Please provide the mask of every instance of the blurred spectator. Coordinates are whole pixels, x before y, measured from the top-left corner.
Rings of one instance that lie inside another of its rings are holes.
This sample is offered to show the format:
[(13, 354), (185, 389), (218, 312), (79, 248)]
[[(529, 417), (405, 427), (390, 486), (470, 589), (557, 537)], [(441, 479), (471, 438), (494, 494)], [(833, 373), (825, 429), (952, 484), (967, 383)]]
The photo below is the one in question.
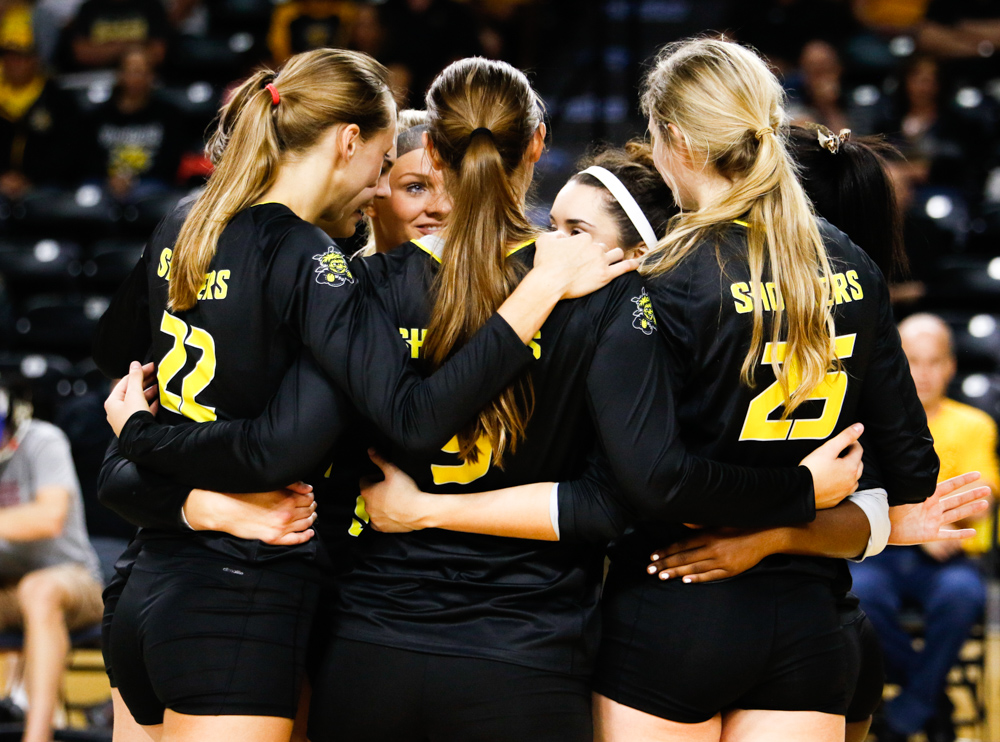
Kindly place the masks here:
[[(928, 9), (925, 22), (920, 26), (917, 38), (921, 49), (942, 58), (994, 58), (1000, 46), (1000, 8), (995, 0), (932, 0)], [(997, 69), (994, 63), (990, 68)]]
[(30, 406), (9, 387), (0, 390), (0, 418), (3, 432), (0, 444), (0, 630), (23, 630), (25, 683), (29, 705), (23, 742), (49, 742), (52, 738), (52, 722), (70, 644), (69, 631), (98, 623), (102, 615), (100, 571), (96, 554), (88, 541), (79, 487), (67, 439), (59, 429), (48, 423), (30, 419)]
[(92, 175), (103, 180), (114, 197), (120, 200), (138, 199), (174, 185), (182, 152), (183, 113), (172, 104), (159, 98), (154, 91), (154, 72), (150, 54), (141, 46), (126, 53), (122, 59), (117, 83), (110, 100), (96, 109), (92, 115), (94, 133), (92, 142), (93, 154)]
[(161, 0), (86, 0), (79, 9), (68, 30), (75, 63), (83, 68), (104, 68), (117, 66), (130, 48), (140, 45), (145, 47), (154, 66), (163, 60), (166, 50), (166, 43), (170, 28), (166, 12)]
[(30, 16), (7, 11), (0, 20), (0, 193), (10, 199), (19, 200), (33, 185), (58, 183), (73, 180), (81, 173), (73, 172), (72, 166), (77, 160), (68, 154), (74, 151), (74, 102), (45, 75), (34, 39)]
[(750, 44), (767, 57), (769, 61), (783, 73), (791, 71), (802, 53), (803, 45), (813, 39), (824, 40), (838, 48), (857, 26), (851, 14), (849, 0), (742, 0), (734, 5), (733, 29), (740, 40)]
[(922, 22), (926, 14), (930, 0), (852, 0), (852, 6), (855, 16), (860, 23), (867, 27), (882, 31), (893, 32), (910, 29)]
[[(920, 546), (892, 548), (877, 556), (851, 566), (855, 589), (883, 644), (888, 680), (900, 684), (901, 693), (886, 704), (878, 742), (903, 741), (923, 728), (930, 742), (954, 742), (955, 734), (951, 719), (952, 707), (944, 692), (946, 677), (974, 623), (981, 618), (986, 599), (984, 581), (976, 564), (965, 555), (960, 540), (934, 542)], [(982, 474), (980, 483), (996, 488), (1000, 480), (996, 452), (997, 426), (986, 413), (944, 397), (956, 369), (950, 329), (940, 318), (925, 313), (907, 318), (899, 327), (903, 346), (941, 463), (940, 479), (946, 479), (974, 469)], [(903, 603), (913, 603), (923, 613), (925, 647), (917, 652), (898, 620)]]
[(181, 34), (199, 35), (203, 36), (208, 32), (209, 22), (208, 6), (201, 0), (169, 0), (167, 7), (168, 16), (171, 26)]
[(280, 64), (294, 54), (314, 49), (328, 47), (346, 47), (351, 38), (352, 28), (358, 11), (357, 3), (347, 0), (287, 0), (275, 7), (268, 36), (268, 45), (275, 64)]
[(385, 37), (385, 30), (382, 24), (379, 7), (373, 4), (364, 3), (358, 6), (353, 26), (351, 31), (350, 48), (366, 53), (377, 58), (381, 58), (384, 47)]
[(903, 240), (909, 262), (909, 275), (907, 279), (891, 285), (890, 290), (893, 302), (899, 304), (914, 305), (924, 298), (935, 281), (941, 257), (953, 252), (955, 248), (954, 234), (942, 227), (920, 207), (915, 196), (918, 183), (926, 179), (926, 166), (920, 162), (915, 164), (887, 152), (887, 170), (893, 182), (897, 204), (902, 220)]
[(496, 59), (501, 59), (521, 68), (533, 67), (536, 63), (538, 43), (538, 31), (537, 4), (532, 0), (481, 0), (476, 4), (480, 21), (479, 42), (485, 56)]
[(450, 0), (388, 0), (383, 6), (382, 16), (388, 35), (385, 57), (380, 61), (397, 69), (399, 84), (408, 90), (405, 107), (422, 107), (424, 94), (435, 76), (452, 61), (483, 53), (474, 31), (477, 26), (475, 16), (467, 6)]
[(878, 125), (878, 130), (886, 133), (912, 163), (920, 181), (959, 186), (965, 186), (973, 165), (969, 158), (983, 139), (969, 121), (958, 115), (949, 104), (948, 87), (941, 79), (941, 69), (937, 60), (927, 55), (916, 55), (905, 64), (896, 97), (888, 114)]
[(808, 122), (823, 124), (834, 132), (851, 127), (843, 100), (842, 78), (843, 70), (837, 50), (828, 42), (818, 39), (807, 42), (803, 48), (799, 64), (801, 71), (801, 92), (799, 98), (791, 107), (790, 113), (793, 123), (800, 124)]
[[(0, 3), (0, 27), (18, 27), (29, 31), (36, 51), (43, 61), (47, 63), (51, 62), (57, 45), (62, 26), (57, 16), (41, 4), (27, 0), (8, 0), (4, 3)], [(26, 35), (23, 30), (18, 33)]]

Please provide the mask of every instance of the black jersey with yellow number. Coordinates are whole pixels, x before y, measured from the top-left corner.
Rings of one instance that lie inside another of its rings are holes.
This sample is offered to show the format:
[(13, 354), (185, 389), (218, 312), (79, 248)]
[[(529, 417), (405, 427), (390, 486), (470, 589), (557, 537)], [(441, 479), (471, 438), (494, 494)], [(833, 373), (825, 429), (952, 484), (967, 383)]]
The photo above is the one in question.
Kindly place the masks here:
[[(417, 447), (439, 445), (533, 359), (512, 329), (501, 320), (489, 323), (438, 375), (422, 381), (410, 366), (405, 347), (378, 303), (367, 300), (363, 265), (351, 266), (326, 235), (281, 204), (261, 204), (238, 213), (224, 229), (194, 307), (181, 313), (166, 309), (174, 243), (185, 215), (178, 211), (158, 227), (144, 255), (142, 270), (137, 270), (102, 320), (94, 358), (107, 374), (122, 374), (125, 357), (115, 347), (119, 339), (133, 352), (147, 343), (146, 358), (156, 362), (160, 405), (159, 420), (172, 424), (235, 421), (260, 415), (290, 369), (294, 375), (314, 362), (353, 403), (395, 440)], [(145, 544), (174, 553), (204, 553), (204, 549), (253, 562), (316, 556), (318, 540), (294, 547), (276, 547), (219, 533), (150, 529), (142, 532)], [(332, 456), (322, 454), (354, 420), (349, 403), (330, 405), (324, 444), (307, 459), (316, 471), (303, 470), (295, 476), (322, 485)], [(207, 471), (180, 457), (176, 462), (176, 480), (202, 486), (200, 479), (229, 491), (254, 491), (253, 482), (227, 488)], [(331, 517), (353, 519), (354, 500), (331, 501), (327, 509)], [(135, 314), (144, 310), (147, 333)], [(128, 422), (143, 418), (154, 424), (146, 412)], [(151, 510), (163, 503), (148, 503)]]
[[(771, 281), (753, 287), (747, 262), (746, 225), (737, 221), (700, 246), (672, 272), (648, 280), (652, 301), (671, 354), (678, 399), (678, 423), (682, 438), (692, 453), (736, 464), (785, 465), (799, 461), (819, 444), (857, 421), (865, 425), (866, 458), (878, 463), (877, 477), (889, 494), (890, 504), (921, 502), (935, 491), (938, 461), (894, 323), (885, 282), (873, 261), (841, 232), (821, 218), (818, 222), (830, 258), (837, 355), (843, 372), (831, 371), (811, 396), (786, 421), (781, 419), (783, 399), (770, 360), (783, 361), (785, 344), (767, 342), (752, 387), (740, 383), (741, 368), (750, 346), (754, 301), (761, 301), (765, 318), (765, 338), (770, 338), (773, 307), (782, 300)], [(646, 522), (624, 537), (615, 549), (615, 558), (630, 560), (638, 569), (648, 564), (648, 554), (689, 533), (683, 526), (668, 526)], [(773, 554), (762, 562), (757, 570), (793, 570), (836, 579), (843, 568), (843, 560)]]
[[(742, 470), (702, 461), (690, 462), (678, 450), (666, 353), (642, 279), (631, 273), (587, 297), (558, 304), (531, 345), (537, 360), (529, 369), (536, 403), (523, 442), (504, 458), (503, 469), (493, 465), (491, 446), (482, 441), (477, 463), (460, 462), (455, 439), (432, 456), (394, 449), (391, 458), (427, 492), (446, 493), (481, 491), (535, 482), (571, 479), (580, 474), (595, 443), (604, 449), (627, 498), (637, 510), (688, 516), (716, 497), (720, 507), (737, 509), (754, 495), (787, 505), (777, 520), (807, 520), (811, 514), (812, 488), (808, 472), (801, 468)], [(353, 570), (339, 581), (334, 632), (344, 638), (432, 653), (487, 658), (571, 674), (589, 674), (598, 634), (597, 608), (605, 545), (523, 540), (429, 529), (405, 534), (384, 534), (366, 528), (355, 545)], [(419, 360), (429, 316), (432, 285), (440, 261), (441, 239), (430, 238), (370, 259), (371, 278), (388, 313), (398, 321), (400, 334), (409, 342), (413, 358)], [(533, 244), (515, 251), (508, 259), (533, 263)]]

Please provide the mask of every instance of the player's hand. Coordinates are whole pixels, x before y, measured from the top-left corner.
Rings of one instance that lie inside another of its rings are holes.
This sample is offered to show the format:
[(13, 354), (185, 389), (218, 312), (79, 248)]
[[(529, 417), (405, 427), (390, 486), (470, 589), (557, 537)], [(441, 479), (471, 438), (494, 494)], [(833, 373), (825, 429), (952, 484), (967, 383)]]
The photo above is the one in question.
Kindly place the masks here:
[(978, 472), (970, 472), (938, 483), (934, 493), (925, 502), (891, 507), (889, 513), (892, 528), (888, 544), (896, 545), (913, 545), (943, 540), (952, 541), (974, 537), (977, 532), (972, 528), (951, 529), (946, 526), (987, 511), (989, 507), (990, 488), (984, 486), (953, 494), (957, 490), (978, 480), (980, 476)]
[(963, 551), (960, 540), (955, 539), (953, 540), (944, 540), (934, 541), (920, 545), (921, 549), (939, 563), (944, 563), (961, 554)]
[(185, 517), (194, 530), (208, 530), (224, 532), (242, 539), (259, 540), (270, 545), (287, 546), (305, 543), (315, 536), (313, 525), (317, 517), (315, 500), (310, 485), (299, 482), (281, 490), (247, 494), (229, 494), (197, 489), (191, 491), (183, 507)]
[(377, 531), (388, 533), (403, 533), (421, 529), (420, 519), (434, 496), (422, 492), (407, 474), (370, 448), (368, 454), (372, 461), (383, 471), (384, 480), (376, 483), (366, 479), (361, 480), (361, 494), (370, 520), (369, 525)]
[(155, 364), (151, 363), (141, 366), (137, 360), (130, 364), (129, 374), (118, 381), (112, 389), (104, 405), (108, 421), (117, 437), (119, 436), (124, 425), (133, 414), (140, 411), (147, 411), (155, 414), (158, 408), (158, 387), (155, 381)]
[(684, 583), (708, 582), (738, 575), (757, 565), (763, 558), (780, 550), (777, 534), (780, 529), (767, 529), (761, 530), (747, 529), (721, 528), (709, 530), (703, 530), (652, 554), (646, 571), (651, 575), (656, 575), (662, 580), (681, 578)]
[(536, 241), (536, 249), (533, 269), (545, 271), (552, 283), (563, 287), (562, 298), (567, 299), (580, 297), (598, 290), (615, 278), (639, 267), (639, 259), (624, 260), (624, 253), (621, 248), (607, 249), (606, 245), (594, 242), (591, 236), (583, 233), (567, 237), (554, 232), (540, 234)]
[(863, 450), (858, 440), (864, 429), (860, 422), (850, 426), (815, 450), (802, 460), (800, 464), (810, 469), (813, 477), (816, 509), (832, 508), (857, 489), (858, 482), (863, 472), (862, 454)]

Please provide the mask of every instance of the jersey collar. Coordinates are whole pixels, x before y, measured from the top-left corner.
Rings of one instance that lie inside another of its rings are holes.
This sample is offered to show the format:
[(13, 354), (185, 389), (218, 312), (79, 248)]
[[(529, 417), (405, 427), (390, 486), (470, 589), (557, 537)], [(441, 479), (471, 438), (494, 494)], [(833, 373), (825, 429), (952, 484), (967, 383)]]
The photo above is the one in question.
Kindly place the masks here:
[[(444, 245), (444, 239), (437, 235), (429, 235), (419, 239), (411, 240), (411, 242), (438, 262), (440, 263)], [(510, 249), (507, 254), (508, 257), (529, 245), (534, 244), (535, 240), (531, 239), (523, 242)]]

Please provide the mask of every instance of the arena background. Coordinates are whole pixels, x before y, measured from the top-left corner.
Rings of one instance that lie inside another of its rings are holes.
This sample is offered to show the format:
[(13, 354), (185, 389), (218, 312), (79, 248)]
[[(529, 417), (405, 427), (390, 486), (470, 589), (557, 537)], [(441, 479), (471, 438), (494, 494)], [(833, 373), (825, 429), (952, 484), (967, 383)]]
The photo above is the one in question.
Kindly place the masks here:
[[(533, 215), (547, 225), (549, 203), (588, 146), (601, 141), (621, 143), (646, 131), (638, 109), (638, 89), (646, 64), (663, 43), (697, 34), (718, 33), (751, 44), (769, 58), (788, 89), (791, 116), (862, 134), (885, 133), (906, 158), (894, 164), (893, 175), (903, 199), (911, 274), (893, 279), (898, 317), (924, 309), (940, 313), (956, 332), (959, 370), (951, 395), (1000, 418), (1000, 54), (1000, 30), (975, 37), (964, 32), (973, 18), (983, 27), (1000, 29), (1000, 4), (986, 0), (497, 0), (389, 0), (369, 3), (344, 0), (95, 0), (0, 0), (0, 378), (23, 376), (32, 380), (36, 416), (56, 422), (70, 437), (87, 508), (88, 528), (108, 567), (133, 529), (96, 503), (95, 478), (109, 435), (101, 405), (109, 387), (87, 355), (95, 324), (159, 219), (203, 183), (210, 167), (201, 152), (204, 133), (227, 90), (260, 62), (276, 64), (292, 53), (319, 46), (343, 46), (369, 52), (391, 68), (401, 106), (421, 107), (426, 84), (448, 61), (475, 53), (504, 59), (528, 71), (546, 103), (550, 139), (537, 173)], [(991, 579), (990, 607), (951, 675), (959, 732), (968, 739), (1000, 740), (1000, 616), (995, 545), (982, 564)], [(106, 683), (89, 635), (80, 637), (65, 687), (69, 722), (86, 738), (109, 739)], [(25, 110), (13, 76), (44, 83), (42, 95)], [(126, 6), (146, 24), (109, 26)], [(17, 678), (11, 655), (4, 664), (8, 684)], [(19, 637), (0, 635), (0, 647), (17, 648)], [(118, 50), (100, 54), (101, 32)]]

